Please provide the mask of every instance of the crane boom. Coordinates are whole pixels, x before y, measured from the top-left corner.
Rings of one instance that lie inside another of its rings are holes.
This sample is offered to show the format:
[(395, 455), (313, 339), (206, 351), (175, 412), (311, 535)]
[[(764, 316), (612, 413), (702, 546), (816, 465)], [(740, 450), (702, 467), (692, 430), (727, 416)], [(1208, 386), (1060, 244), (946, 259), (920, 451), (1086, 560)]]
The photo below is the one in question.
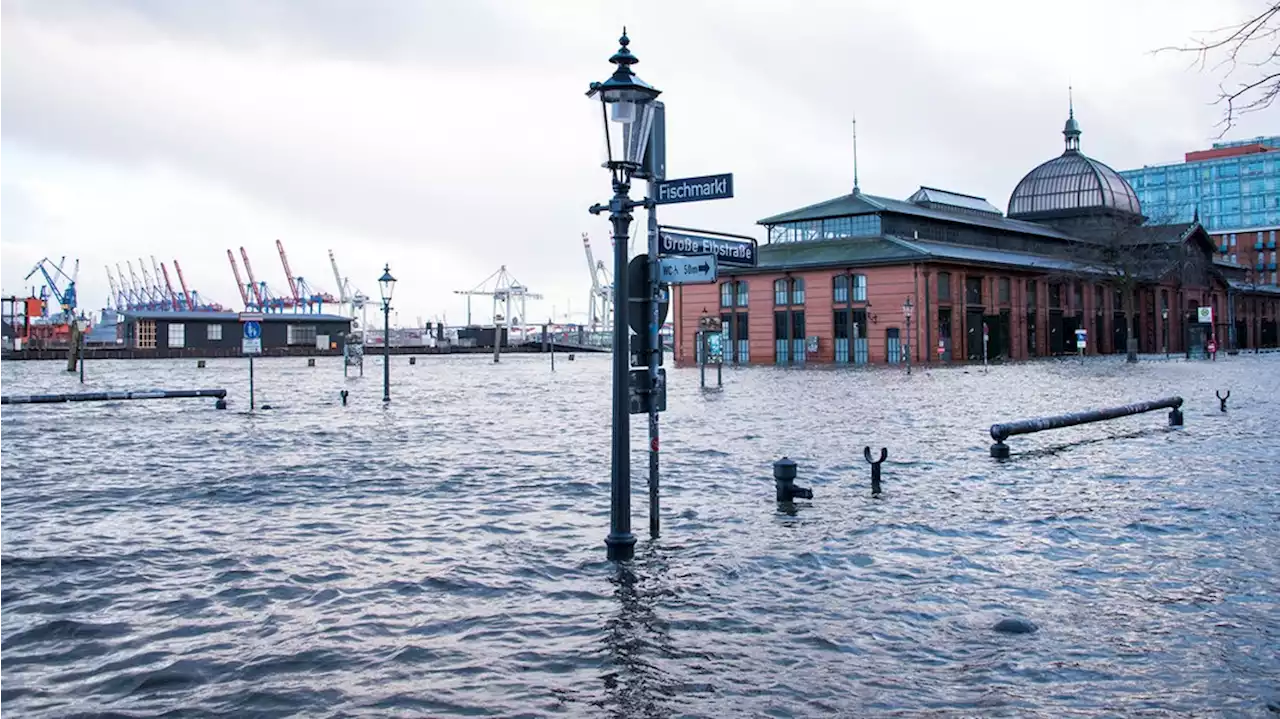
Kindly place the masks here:
[(246, 308), (250, 307), (251, 303), (245, 283), (243, 281), (232, 250), (227, 248), (227, 255), (235, 276), (237, 285), (242, 301)]
[(276, 243), (278, 251), (294, 301), (295, 305), (302, 303), (297, 280), (292, 273), (288, 263), (287, 256), (281, 240), (277, 239)]
[(111, 272), (110, 267), (104, 265), (108, 279), (110, 290), (111, 288), (112, 301), (117, 309), (122, 310), (127, 309), (127, 301), (122, 301), (122, 295), (116, 281)]
[(335, 281), (339, 289), (339, 299), (343, 304), (351, 301), (350, 291), (339, 270), (334, 252), (329, 250), (329, 257), (334, 275)]
[(178, 311), (180, 308), (177, 294), (173, 290), (172, 284), (167, 271), (167, 266), (160, 262), (160, 269), (163, 276), (170, 304), (174, 311)]
[(240, 249), (242, 259), (255, 297), (259, 308), (265, 309), (263, 294), (254, 276), (249, 258), (243, 245)]
[(583, 233), (582, 238), (587, 261), (591, 276), (592, 288), (595, 292), (599, 292), (599, 283), (596, 268), (596, 264), (594, 260), (592, 251), (587, 233)]
[(196, 304), (193, 300), (191, 292), (188, 290), (186, 282), (178, 261), (174, 258), (173, 263), (176, 271), (186, 304), (188, 310), (196, 310)]

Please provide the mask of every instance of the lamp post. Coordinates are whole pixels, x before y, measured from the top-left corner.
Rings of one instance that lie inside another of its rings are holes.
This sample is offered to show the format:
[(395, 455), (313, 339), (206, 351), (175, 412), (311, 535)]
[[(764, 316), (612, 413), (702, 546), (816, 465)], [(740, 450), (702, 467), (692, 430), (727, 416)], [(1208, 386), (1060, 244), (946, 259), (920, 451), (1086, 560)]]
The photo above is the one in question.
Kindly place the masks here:
[(906, 330), (906, 338), (904, 346), (906, 353), (906, 366), (907, 374), (911, 375), (911, 323), (914, 306), (909, 295), (904, 302), (902, 307)]
[(83, 385), (85, 372), (84, 368), (85, 360), (85, 332), (90, 324), (89, 320), (86, 316), (82, 315), (76, 320), (76, 325), (78, 329), (78, 339), (79, 345), (78, 350), (79, 372), (79, 381)]
[(382, 302), (382, 307), (384, 315), (384, 393), (383, 402), (390, 402), (390, 397), (389, 389), (390, 385), (390, 312), (391, 308), (390, 304), (396, 280), (389, 272), (389, 263), (384, 268), (384, 273), (378, 280)]
[(1169, 331), (1169, 327), (1168, 322), (1169, 312), (1167, 307), (1163, 307), (1161, 311), (1163, 326), (1163, 335), (1164, 351), (1166, 355), (1166, 359), (1169, 359), (1168, 337)]
[(641, 169), (655, 113), (654, 103), (660, 91), (639, 79), (630, 68), (638, 61), (628, 48), (629, 40), (624, 27), (619, 49), (609, 60), (617, 67), (607, 81), (591, 83), (587, 96), (599, 102), (605, 138), (605, 167), (610, 171), (614, 195), (607, 205), (595, 204), (589, 211), (596, 215), (608, 210), (613, 232), (614, 264), (613, 321), (611, 492), (610, 532), (606, 539), (608, 560), (629, 561), (634, 555), (635, 538), (631, 531), (630, 502), (629, 390), (628, 267), (628, 234), (634, 208), (644, 206), (644, 201), (633, 201), (628, 197), (632, 176)]

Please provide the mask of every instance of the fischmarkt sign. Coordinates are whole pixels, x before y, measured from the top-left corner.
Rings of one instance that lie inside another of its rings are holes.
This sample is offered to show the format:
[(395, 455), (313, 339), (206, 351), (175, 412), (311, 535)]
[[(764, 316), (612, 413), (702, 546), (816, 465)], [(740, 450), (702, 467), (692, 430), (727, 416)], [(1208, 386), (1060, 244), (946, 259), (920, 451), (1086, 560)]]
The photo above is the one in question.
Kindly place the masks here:
[(1206, 307), (1202, 306), (1197, 308), (1197, 322), (1201, 323), (1212, 324), (1213, 320), (1213, 316), (1212, 307)]

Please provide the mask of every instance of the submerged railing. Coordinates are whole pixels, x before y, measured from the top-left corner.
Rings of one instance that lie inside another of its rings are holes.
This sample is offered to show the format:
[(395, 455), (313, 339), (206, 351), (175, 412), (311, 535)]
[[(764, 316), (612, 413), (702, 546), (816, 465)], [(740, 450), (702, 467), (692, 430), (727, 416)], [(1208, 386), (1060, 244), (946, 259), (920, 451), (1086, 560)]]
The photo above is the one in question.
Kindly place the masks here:
[(1131, 404), (1113, 408), (1080, 412), (1043, 418), (1020, 420), (1012, 422), (992, 425), (990, 433), (995, 442), (990, 449), (991, 457), (1004, 459), (1009, 457), (1009, 448), (1003, 441), (1011, 436), (1025, 434), (1107, 420), (1169, 408), (1169, 426), (1182, 426), (1183, 416), (1180, 408), (1184, 400), (1177, 396), (1168, 398)]

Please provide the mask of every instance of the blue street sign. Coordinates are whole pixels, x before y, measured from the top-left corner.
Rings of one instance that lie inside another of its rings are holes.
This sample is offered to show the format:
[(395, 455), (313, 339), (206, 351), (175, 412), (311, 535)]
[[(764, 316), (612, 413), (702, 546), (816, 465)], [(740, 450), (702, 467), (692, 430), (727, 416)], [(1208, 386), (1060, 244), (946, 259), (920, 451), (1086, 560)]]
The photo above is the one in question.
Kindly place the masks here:
[(757, 265), (757, 249), (755, 241), (749, 238), (736, 239), (724, 237), (712, 237), (680, 233), (665, 229), (659, 229), (659, 256), (714, 255), (719, 265), (731, 265), (753, 267)]
[(257, 321), (247, 321), (243, 323), (243, 337), (246, 339), (256, 339), (261, 337), (261, 324)]
[(656, 200), (656, 204), (667, 204), (716, 199), (733, 198), (733, 178), (731, 172), (726, 174), (669, 180), (658, 183)]

